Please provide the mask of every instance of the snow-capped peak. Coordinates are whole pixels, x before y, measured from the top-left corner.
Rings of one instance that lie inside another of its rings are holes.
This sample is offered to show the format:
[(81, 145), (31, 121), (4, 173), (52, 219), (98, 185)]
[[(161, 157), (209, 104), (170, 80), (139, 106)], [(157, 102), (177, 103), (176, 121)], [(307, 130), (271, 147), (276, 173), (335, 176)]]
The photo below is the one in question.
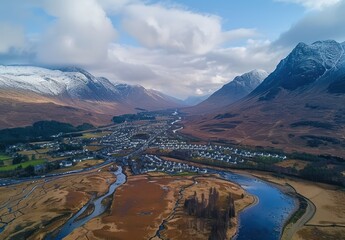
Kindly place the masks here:
[(0, 88), (5, 89), (30, 91), (44, 96), (67, 97), (74, 99), (105, 100), (118, 100), (121, 96), (119, 88), (117, 85), (102, 77), (97, 78), (88, 72), (82, 69), (72, 67), (57, 69), (54, 70), (40, 67), (26, 66), (0, 66)]
[(269, 74), (265, 71), (260, 69), (256, 69), (249, 72), (243, 74), (239, 76), (235, 77), (233, 81), (227, 84), (228, 85), (234, 85), (232, 84), (240, 85), (244, 87), (249, 87), (247, 88), (253, 89), (259, 85), (268, 75)]
[(72, 67), (56, 69), (56, 70), (39, 67), (25, 66), (0, 66), (0, 89), (14, 90), (19, 90), (27, 92), (32, 92), (49, 97), (69, 98), (73, 99), (86, 100), (125, 102), (134, 102), (136, 104), (140, 103), (141, 101), (150, 102), (154, 101), (159, 102), (165, 99), (165, 102), (170, 102), (174, 104), (173, 98), (169, 98), (160, 92), (147, 90), (142, 85), (131, 85), (120, 83), (113, 83), (106, 78), (102, 77), (97, 78), (83, 69)]

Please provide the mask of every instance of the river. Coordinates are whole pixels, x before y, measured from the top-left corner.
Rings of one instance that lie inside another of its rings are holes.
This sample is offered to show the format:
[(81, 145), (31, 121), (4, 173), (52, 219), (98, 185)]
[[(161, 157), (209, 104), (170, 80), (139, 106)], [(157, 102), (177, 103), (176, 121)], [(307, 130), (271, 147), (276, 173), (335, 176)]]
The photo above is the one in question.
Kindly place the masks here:
[(257, 197), (258, 201), (257, 204), (242, 211), (239, 215), (239, 228), (235, 240), (255, 240), (259, 239), (272, 240), (276, 240), (280, 239), (282, 232), (285, 223), (296, 208), (296, 201), (293, 197), (282, 192), (280, 189), (273, 185), (253, 177), (220, 171), (216, 171), (223, 178), (238, 184), (242, 187), (249, 193)]
[[(278, 188), (271, 184), (250, 176), (241, 175), (224, 171), (219, 171), (208, 169), (208, 172), (213, 173), (218, 173), (222, 178), (238, 184), (242, 187), (249, 193), (255, 196), (258, 200), (256, 204), (246, 209), (239, 214), (239, 228), (235, 240), (255, 240), (259, 239), (272, 240), (279, 240), (285, 223), (295, 208), (296, 203), (294, 198), (284, 193)], [(122, 173), (122, 169), (120, 166), (115, 173), (117, 177), (116, 182), (111, 185), (108, 192), (104, 195), (96, 199), (92, 200), (87, 204), (62, 226), (58, 233), (54, 237), (49, 236), (45, 239), (62, 239), (72, 232), (75, 229), (83, 225), (89, 221), (105, 212), (106, 208), (102, 205), (102, 200), (114, 193), (119, 186), (126, 182), (126, 176)], [(93, 212), (88, 216), (79, 220), (78, 218), (87, 208), (90, 204), (94, 204), (95, 208)], [(164, 230), (164, 226), (157, 232)]]
[[(122, 171), (122, 167), (119, 166), (117, 170), (113, 173), (116, 175), (116, 181), (112, 184), (110, 186), (108, 192), (104, 195), (98, 198), (91, 200), (82, 208), (60, 228), (59, 232), (53, 236), (48, 235), (46, 238), (48, 240), (55, 239), (53, 240), (58, 240), (62, 239), (71, 233), (75, 229), (82, 226), (83, 225), (92, 219), (100, 215), (106, 211), (106, 207), (102, 203), (103, 199), (104, 199), (113, 194), (117, 188), (126, 182), (126, 176)], [(79, 220), (77, 220), (80, 215), (83, 214), (90, 204), (94, 204), (94, 209), (92, 213), (86, 217)], [(115, 197), (115, 195), (112, 196)]]

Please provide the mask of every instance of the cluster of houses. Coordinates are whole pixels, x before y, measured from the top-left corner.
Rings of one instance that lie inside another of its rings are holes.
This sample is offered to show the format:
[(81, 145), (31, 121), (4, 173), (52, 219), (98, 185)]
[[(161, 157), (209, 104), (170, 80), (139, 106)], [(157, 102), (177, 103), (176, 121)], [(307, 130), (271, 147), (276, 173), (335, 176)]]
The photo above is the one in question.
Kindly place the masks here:
[(190, 151), (192, 157), (198, 157), (215, 160), (228, 162), (233, 164), (242, 163), (247, 159), (258, 157), (262, 157), (273, 158), (280, 160), (284, 160), (287, 158), (285, 155), (279, 154), (266, 153), (257, 151), (253, 151), (245, 150), (227, 146), (216, 145), (206, 144), (188, 144), (187, 142), (174, 139), (164, 138), (160, 138), (158, 141), (154, 142), (153, 146), (163, 150), (181, 150)]
[(104, 154), (109, 155), (117, 154), (122, 151), (124, 150), (136, 148), (139, 144), (143, 144), (141, 141), (137, 140), (133, 141), (131, 138), (136, 132), (134, 128), (130, 127), (122, 127), (120, 128), (114, 129), (112, 133), (106, 136), (102, 137), (99, 143), (100, 143), (100, 145), (107, 147), (102, 150), (103, 155)]
[(94, 159), (94, 156), (85, 156), (87, 157), (83, 157), (75, 158), (71, 160), (64, 160), (60, 161), (59, 165), (61, 166), (59, 167), (70, 167), (79, 162), (86, 161), (86, 160), (90, 160)]
[(57, 141), (52, 141), (50, 142), (46, 142), (35, 144), (36, 146), (37, 147), (41, 149), (51, 149), (55, 150), (59, 149), (60, 143)]
[(147, 139), (134, 138), (135, 135), (143, 133), (147, 134), (149, 136), (153, 136), (164, 129), (166, 129), (167, 125), (166, 121), (160, 121), (160, 122), (148, 124), (144, 125), (136, 123), (130, 123), (122, 124), (121, 127), (115, 128), (112, 133), (101, 138), (99, 144), (106, 147), (102, 150), (102, 154), (108, 155), (108, 156), (117, 154), (124, 150), (129, 150), (138, 148), (143, 145), (147, 143)]
[(238, 162), (243, 163), (245, 160), (237, 156), (233, 156), (228, 154), (224, 154), (223, 152), (217, 151), (197, 151), (193, 153), (194, 158), (195, 157), (197, 157), (209, 159), (220, 161), (223, 161), (228, 163), (237, 164)]
[(132, 160), (130, 163), (131, 168), (133, 173), (136, 174), (141, 174), (149, 172), (164, 172), (170, 174), (175, 174), (184, 172), (197, 173), (207, 173), (207, 170), (205, 169), (194, 166), (189, 165), (185, 163), (169, 161), (164, 160), (154, 155), (149, 155), (145, 154), (147, 155), (142, 155), (140, 159), (138, 160)]
[(82, 149), (84, 150), (73, 150), (60, 152), (53, 154), (52, 153), (52, 157), (56, 157), (54, 158), (61, 157), (68, 157), (72, 156), (83, 155), (87, 153), (89, 151), (86, 149)]

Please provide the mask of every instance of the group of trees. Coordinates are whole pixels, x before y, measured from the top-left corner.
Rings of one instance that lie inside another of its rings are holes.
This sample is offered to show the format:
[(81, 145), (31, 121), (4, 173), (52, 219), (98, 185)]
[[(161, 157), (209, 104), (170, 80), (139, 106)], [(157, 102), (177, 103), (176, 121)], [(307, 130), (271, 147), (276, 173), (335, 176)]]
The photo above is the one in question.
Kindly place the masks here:
[(154, 120), (156, 119), (154, 115), (149, 113), (143, 112), (145, 113), (130, 114), (126, 114), (118, 116), (114, 116), (112, 120), (113, 120), (114, 123), (120, 123), (136, 121), (141, 120)]
[(12, 162), (12, 164), (18, 164), (24, 162), (29, 161), (29, 157), (26, 155), (17, 154), (13, 159)]
[(343, 186), (345, 186), (345, 180), (343, 174), (342, 176), (342, 171), (345, 169), (342, 167), (333, 166), (332, 168), (328, 167), (326, 163), (312, 163), (308, 165), (303, 169), (299, 172), (299, 175), (304, 178), (313, 181), (321, 182)]
[(70, 133), (75, 132), (82, 131), (94, 128), (91, 124), (86, 124), (86, 123), (76, 127), (72, 126), (71, 124), (54, 121), (40, 121), (35, 123), (31, 126), (15, 128), (7, 129), (0, 130), (0, 146), (2, 145), (15, 144), (19, 142), (27, 142), (39, 140), (51, 140), (51, 136), (61, 133)]
[(185, 200), (184, 204), (184, 208), (188, 215), (194, 216), (200, 218), (207, 219), (211, 221), (211, 232), (209, 238), (211, 240), (222, 239), (226, 239), (228, 227), (231, 227), (231, 218), (235, 217), (235, 207), (234, 200), (231, 195), (227, 196), (226, 202), (226, 206), (221, 207), (219, 199), (219, 193), (216, 188), (210, 188), (208, 200), (206, 199), (204, 194), (201, 195), (201, 199), (199, 200), (196, 193), (191, 197)]

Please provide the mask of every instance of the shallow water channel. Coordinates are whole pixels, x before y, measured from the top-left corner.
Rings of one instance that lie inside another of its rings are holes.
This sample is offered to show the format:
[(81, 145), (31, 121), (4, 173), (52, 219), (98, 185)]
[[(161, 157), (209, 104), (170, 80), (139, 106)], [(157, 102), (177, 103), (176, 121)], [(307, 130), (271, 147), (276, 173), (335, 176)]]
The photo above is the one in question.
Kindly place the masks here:
[[(117, 188), (126, 182), (126, 176), (122, 171), (122, 167), (119, 166), (117, 170), (113, 173), (116, 175), (116, 181), (112, 184), (110, 186), (108, 192), (104, 195), (98, 198), (91, 200), (82, 208), (60, 228), (59, 232), (54, 236), (49, 236), (46, 238), (47, 240), (56, 239), (58, 240), (62, 239), (71, 233), (75, 229), (82, 226), (83, 225), (92, 219), (100, 215), (106, 211), (106, 207), (102, 203), (103, 199), (104, 199), (113, 194)], [(92, 213), (84, 218), (78, 220), (78, 217), (85, 212), (89, 205), (90, 205), (92, 204), (94, 205), (94, 209)]]
[[(281, 233), (285, 223), (295, 208), (296, 202), (294, 198), (284, 193), (278, 188), (271, 184), (250, 176), (246, 176), (238, 174), (222, 171), (209, 170), (210, 173), (218, 173), (222, 178), (238, 184), (248, 192), (256, 197), (258, 201), (255, 205), (246, 209), (239, 214), (239, 228), (235, 240), (255, 240), (259, 239), (272, 240), (276, 240), (280, 239)], [(108, 193), (96, 199), (92, 200), (87, 204), (65, 223), (58, 233), (54, 236), (49, 236), (45, 239), (62, 239), (72, 232), (75, 229), (83, 225), (92, 219), (102, 214), (107, 208), (102, 204), (102, 200), (114, 193), (119, 186), (126, 182), (126, 176), (122, 173), (122, 169), (120, 166), (116, 172), (117, 180), (110, 187)], [(95, 208), (93, 212), (88, 216), (79, 220), (78, 218), (87, 208), (90, 204), (94, 204)], [(163, 226), (158, 232), (164, 230)]]

